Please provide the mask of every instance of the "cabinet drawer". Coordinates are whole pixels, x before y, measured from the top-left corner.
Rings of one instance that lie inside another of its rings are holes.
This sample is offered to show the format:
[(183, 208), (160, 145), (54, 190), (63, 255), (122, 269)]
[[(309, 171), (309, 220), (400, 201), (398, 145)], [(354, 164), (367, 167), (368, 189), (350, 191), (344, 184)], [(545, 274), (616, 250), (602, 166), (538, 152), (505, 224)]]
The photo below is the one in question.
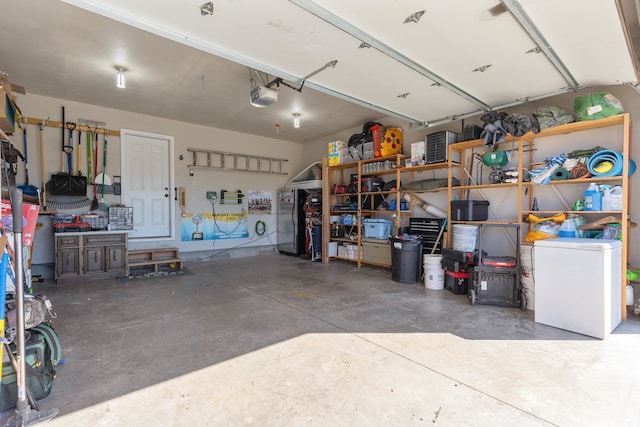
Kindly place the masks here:
[(79, 245), (79, 236), (57, 236), (57, 238), (56, 243), (58, 247), (78, 247)]
[(103, 235), (95, 235), (83, 236), (83, 242), (84, 246), (108, 246), (112, 245), (125, 244), (126, 240), (126, 234), (107, 234)]

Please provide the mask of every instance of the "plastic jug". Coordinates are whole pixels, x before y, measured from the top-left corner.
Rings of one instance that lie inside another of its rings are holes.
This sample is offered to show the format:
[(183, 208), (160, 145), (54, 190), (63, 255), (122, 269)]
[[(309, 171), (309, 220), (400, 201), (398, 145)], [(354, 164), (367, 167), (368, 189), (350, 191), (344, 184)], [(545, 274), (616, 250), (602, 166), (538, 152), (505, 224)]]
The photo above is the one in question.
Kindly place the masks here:
[(602, 195), (596, 183), (591, 183), (587, 189), (584, 193), (584, 211), (598, 211), (602, 210)]
[(577, 237), (577, 231), (574, 222), (571, 220), (565, 220), (561, 225), (558, 232), (558, 237), (564, 237), (573, 238)]
[(605, 211), (609, 211), (613, 210), (612, 205), (612, 199), (613, 197), (611, 193), (611, 186), (609, 185), (601, 185), (602, 195), (602, 210)]
[(621, 185), (617, 184), (610, 190), (611, 202), (611, 210), (616, 211), (621, 211), (622, 209), (622, 205), (623, 191)]

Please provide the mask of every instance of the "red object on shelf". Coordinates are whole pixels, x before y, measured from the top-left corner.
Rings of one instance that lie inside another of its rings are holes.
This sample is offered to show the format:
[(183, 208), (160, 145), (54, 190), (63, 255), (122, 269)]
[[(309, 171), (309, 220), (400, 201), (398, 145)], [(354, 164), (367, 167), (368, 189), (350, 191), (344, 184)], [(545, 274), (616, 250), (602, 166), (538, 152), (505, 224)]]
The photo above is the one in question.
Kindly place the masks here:
[[(24, 246), (30, 246), (32, 245), (40, 206), (33, 204), (23, 203), (23, 210), (22, 214), (23, 218), (23, 227), (22, 234)], [(0, 206), (1, 210), (0, 216), (2, 217), (2, 223), (5, 230), (12, 231), (12, 213), (11, 204), (7, 201), (2, 201)]]
[(76, 222), (71, 223), (57, 223), (53, 225), (54, 232), (82, 232), (91, 231), (91, 225), (88, 223)]

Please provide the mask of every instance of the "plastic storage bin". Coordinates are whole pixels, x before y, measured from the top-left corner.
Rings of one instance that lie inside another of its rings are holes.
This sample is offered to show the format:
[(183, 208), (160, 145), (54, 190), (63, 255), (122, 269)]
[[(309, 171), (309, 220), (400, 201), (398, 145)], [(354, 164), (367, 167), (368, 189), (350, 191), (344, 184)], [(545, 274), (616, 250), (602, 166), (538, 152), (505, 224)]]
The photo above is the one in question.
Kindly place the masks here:
[(456, 272), (447, 270), (445, 272), (445, 288), (451, 292), (455, 294), (467, 294), (469, 285), (470, 276), (467, 271), (460, 271)]
[(371, 240), (362, 240), (362, 261), (389, 266), (391, 265), (391, 249), (388, 240), (371, 239)]
[(108, 215), (109, 215), (108, 220), (109, 224), (108, 226), (110, 230), (129, 230), (133, 229), (133, 207), (110, 207)]
[(381, 239), (387, 239), (389, 236), (391, 224), (392, 223), (390, 220), (380, 219), (364, 219), (363, 222), (364, 234), (366, 238)]
[(484, 200), (456, 200), (451, 202), (451, 212), (452, 220), (461, 221), (484, 221), (488, 219), (488, 210), (489, 202)]

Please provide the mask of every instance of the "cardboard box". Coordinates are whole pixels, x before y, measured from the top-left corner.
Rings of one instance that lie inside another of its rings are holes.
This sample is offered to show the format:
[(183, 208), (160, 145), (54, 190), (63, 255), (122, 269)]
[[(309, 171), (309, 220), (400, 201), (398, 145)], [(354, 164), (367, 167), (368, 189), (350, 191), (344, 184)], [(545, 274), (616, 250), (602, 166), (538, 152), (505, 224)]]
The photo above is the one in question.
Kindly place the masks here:
[(347, 144), (343, 141), (339, 141), (328, 142), (328, 162), (329, 166), (332, 166), (340, 164), (340, 150), (346, 148)]
[[(39, 205), (23, 203), (23, 227), (22, 234), (24, 246), (32, 246), (34, 235), (40, 206)], [(2, 201), (0, 206), (2, 221), (2, 227), (7, 231), (13, 231), (13, 218), (11, 204), (7, 201)]]
[(411, 144), (411, 162), (412, 166), (420, 166), (425, 164), (426, 145), (425, 141), (419, 141)]
[(8, 94), (4, 90), (0, 90), (0, 129), (7, 133), (13, 133), (15, 130), (15, 125), (16, 113), (18, 110), (16, 105)]

